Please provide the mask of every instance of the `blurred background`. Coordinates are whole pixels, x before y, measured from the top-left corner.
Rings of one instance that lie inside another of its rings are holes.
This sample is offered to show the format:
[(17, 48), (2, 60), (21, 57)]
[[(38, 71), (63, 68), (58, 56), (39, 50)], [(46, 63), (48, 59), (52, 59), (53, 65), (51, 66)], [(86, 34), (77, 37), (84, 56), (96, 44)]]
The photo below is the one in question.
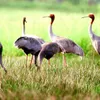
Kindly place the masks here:
[[(98, 4), (100, 4), (100, 0), (0, 0), (0, 7), (10, 7), (23, 8), (27, 7), (28, 8), (39, 8), (54, 9), (60, 9), (68, 11), (76, 11), (74, 10), (78, 11), (83, 11), (81, 10), (85, 11), (84, 10), (88, 11), (90, 9), (88, 7), (92, 6), (96, 6), (92, 9), (96, 10), (94, 9), (98, 7)], [(73, 9), (72, 5), (73, 6), (78, 6), (76, 7), (80, 6), (80, 8), (77, 8)]]

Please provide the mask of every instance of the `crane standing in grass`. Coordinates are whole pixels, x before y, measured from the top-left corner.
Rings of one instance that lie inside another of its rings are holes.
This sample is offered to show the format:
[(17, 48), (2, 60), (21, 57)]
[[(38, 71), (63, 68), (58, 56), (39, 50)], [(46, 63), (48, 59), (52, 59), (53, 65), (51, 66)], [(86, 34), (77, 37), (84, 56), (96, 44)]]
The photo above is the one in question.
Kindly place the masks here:
[(33, 54), (35, 58), (34, 61), (34, 62), (37, 67), (37, 60), (38, 54), (40, 51), (42, 47), (41, 48), (41, 43), (39, 42), (40, 41), (35, 38), (31, 36), (25, 35), (25, 27), (26, 17), (23, 18), (23, 23), (22, 36), (18, 38), (15, 42), (15, 46), (16, 46), (24, 51), (27, 56), (26, 57), (26, 67), (27, 65), (28, 54), (32, 54), (31, 62), (30, 63), (30, 67), (33, 59)]
[(0, 63), (2, 68), (3, 68), (6, 73), (7, 73), (7, 71), (2, 62), (2, 55), (3, 47), (1, 43), (0, 44)]
[(44, 43), (42, 46), (42, 48), (38, 56), (39, 62), (39, 69), (41, 66), (43, 58), (46, 58), (48, 61), (48, 65), (50, 65), (50, 60), (53, 56), (54, 55), (57, 53), (61, 52), (61, 48), (60, 47), (57, 43), (53, 42), (49, 42), (51, 43)]
[(93, 31), (92, 30), (92, 26), (95, 18), (94, 14), (90, 13), (92, 14), (90, 14), (87, 16), (82, 17), (82, 18), (86, 18), (87, 17), (91, 18), (91, 21), (89, 25), (89, 33), (92, 43), (93, 46), (97, 53), (100, 54), (100, 36), (95, 35)]
[(65, 67), (66, 65), (66, 59), (64, 54), (67, 53), (73, 53), (82, 57), (83, 57), (84, 53), (80, 46), (79, 47), (76, 43), (69, 39), (58, 36), (56, 36), (53, 32), (52, 27), (53, 21), (54, 23), (55, 15), (53, 14), (48, 15), (50, 16), (44, 16), (44, 18), (47, 17), (51, 18), (51, 20), (49, 28), (49, 32), (48, 32), (50, 37), (52, 41), (52, 42), (56, 42), (60, 47), (62, 51), (63, 57), (63, 63)]
[[(25, 23), (27, 23), (26, 18), (27, 17), (23, 17), (23, 21), (22, 30), (22, 36), (25, 36), (35, 38), (41, 45), (45, 43), (45, 41), (41, 38), (37, 36), (33, 35), (28, 35), (30, 34), (26, 35), (25, 28)], [(33, 55), (32, 54), (31, 62), (30, 63), (30, 67), (33, 59)], [(36, 63), (37, 56), (35, 60), (35, 56), (34, 58), (34, 63)], [(26, 59), (27, 61), (28, 57), (28, 55)]]

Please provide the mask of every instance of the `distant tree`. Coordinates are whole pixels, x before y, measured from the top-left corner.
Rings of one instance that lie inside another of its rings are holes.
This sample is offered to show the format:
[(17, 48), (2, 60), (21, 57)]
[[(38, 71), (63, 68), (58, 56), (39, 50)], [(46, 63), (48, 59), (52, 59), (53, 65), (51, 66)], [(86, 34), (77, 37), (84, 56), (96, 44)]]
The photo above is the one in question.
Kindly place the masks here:
[(55, 0), (59, 3), (60, 3), (64, 0)]
[(34, 0), (27, 0), (31, 2)]
[(95, 0), (88, 0), (88, 5), (93, 5), (97, 2)]

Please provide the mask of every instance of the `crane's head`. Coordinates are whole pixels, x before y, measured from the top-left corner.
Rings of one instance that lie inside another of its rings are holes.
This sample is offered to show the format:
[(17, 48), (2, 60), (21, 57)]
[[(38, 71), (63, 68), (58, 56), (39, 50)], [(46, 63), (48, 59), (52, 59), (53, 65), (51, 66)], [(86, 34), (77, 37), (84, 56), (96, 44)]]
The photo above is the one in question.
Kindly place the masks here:
[(55, 15), (53, 14), (48, 15), (50, 16), (44, 16), (43, 18), (47, 17), (51, 18), (51, 26), (55, 18)]
[(88, 17), (92, 19), (91, 24), (92, 24), (95, 18), (94, 14), (93, 13), (89, 13), (91, 14), (88, 14), (88, 16), (84, 16), (81, 18), (85, 18)]
[(55, 19), (55, 15), (54, 14), (50, 14), (49, 17), (54, 20)]
[(23, 17), (23, 23), (25, 23), (26, 22), (27, 24), (26, 17)]
[(94, 14), (92, 13), (91, 13), (87, 16), (90, 18), (94, 20), (95, 18)]

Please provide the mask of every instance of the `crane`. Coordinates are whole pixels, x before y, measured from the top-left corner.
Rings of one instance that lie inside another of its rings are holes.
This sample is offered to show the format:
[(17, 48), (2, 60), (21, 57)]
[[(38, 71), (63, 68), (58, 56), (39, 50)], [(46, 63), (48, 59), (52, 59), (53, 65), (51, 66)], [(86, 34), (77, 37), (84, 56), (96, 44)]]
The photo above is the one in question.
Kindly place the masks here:
[(50, 60), (53, 56), (54, 55), (57, 53), (61, 52), (61, 48), (60, 47), (57, 43), (53, 42), (48, 42), (50, 43), (44, 43), (42, 46), (42, 48), (38, 56), (39, 64), (39, 69), (41, 66), (43, 58), (46, 58), (48, 61), (48, 65), (50, 65)]
[(69, 39), (55, 35), (53, 32), (52, 27), (55, 17), (55, 15), (53, 14), (48, 15), (50, 16), (44, 16), (44, 18), (47, 17), (49, 17), (51, 20), (48, 32), (49, 34), (49, 36), (52, 42), (56, 42), (60, 47), (62, 51), (63, 57), (63, 62), (64, 66), (68, 65), (66, 63), (66, 59), (64, 54), (67, 53), (72, 53), (80, 56), (83, 57), (84, 53), (81, 47), (79, 46), (73, 41)]
[(22, 32), (22, 36), (18, 38), (15, 42), (15, 46), (19, 47), (18, 48), (23, 50), (27, 56), (26, 57), (26, 67), (27, 65), (28, 54), (32, 54), (30, 65), (30, 67), (33, 59), (33, 54), (35, 57), (34, 62), (37, 67), (37, 60), (38, 54), (42, 47), (40, 42), (35, 38), (31, 36), (27, 35), (25, 35), (25, 23), (26, 21), (27, 23), (26, 18), (25, 16), (23, 19), (23, 25)]
[(100, 53), (100, 36), (95, 35), (95, 34), (92, 30), (92, 26), (95, 19), (95, 17), (93, 13), (92, 13), (88, 14), (88, 16), (81, 17), (83, 18), (87, 18), (85, 17), (91, 18), (91, 21), (89, 25), (89, 29), (87, 30), (89, 30), (89, 34), (91, 39), (92, 44), (95, 50), (99, 55)]
[[(22, 36), (26, 36), (34, 38), (37, 40), (38, 40), (38, 41), (41, 45), (45, 43), (45, 41), (41, 38), (37, 36), (33, 35), (26, 35), (25, 28), (25, 23), (27, 23), (26, 18), (27, 17), (23, 17), (23, 21), (22, 30)], [(33, 59), (33, 56), (32, 56), (30, 65), (30, 67)], [(34, 57), (34, 64), (36, 62)], [(28, 57), (27, 58), (28, 60)]]
[(2, 62), (2, 55), (3, 47), (1, 43), (0, 44), (0, 63), (2, 68), (4, 69), (5, 73), (7, 73), (7, 71)]

